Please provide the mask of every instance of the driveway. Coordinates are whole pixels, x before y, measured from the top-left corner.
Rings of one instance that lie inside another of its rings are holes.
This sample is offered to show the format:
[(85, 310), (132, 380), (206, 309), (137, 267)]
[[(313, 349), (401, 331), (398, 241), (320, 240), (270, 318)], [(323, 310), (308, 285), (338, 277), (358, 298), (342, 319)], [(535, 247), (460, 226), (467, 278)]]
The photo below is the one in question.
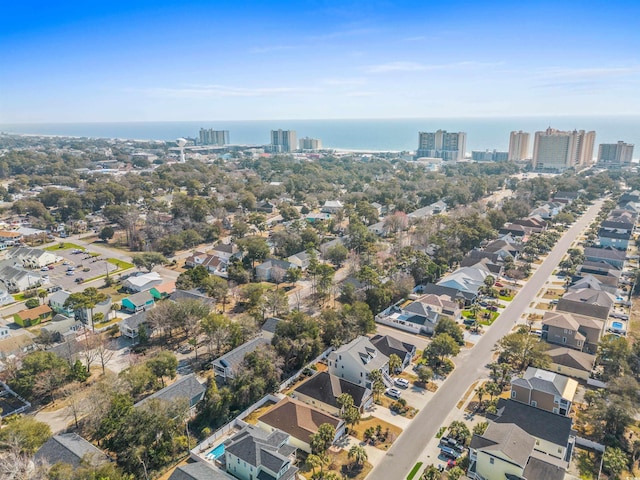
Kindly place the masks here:
[(455, 361), (457, 367), (436, 393), (429, 406), (421, 411), (391, 448), (383, 460), (367, 477), (371, 480), (386, 480), (394, 478), (404, 478), (419, 458), (425, 446), (433, 440), (443, 421), (455, 410), (456, 404), (473, 382), (487, 375), (486, 365), (491, 362), (495, 343), (509, 332), (549, 277), (573, 242), (579, 235), (594, 219), (602, 206), (603, 200), (599, 200), (563, 235), (551, 252), (492, 326), (482, 337), (474, 348), (463, 352)]

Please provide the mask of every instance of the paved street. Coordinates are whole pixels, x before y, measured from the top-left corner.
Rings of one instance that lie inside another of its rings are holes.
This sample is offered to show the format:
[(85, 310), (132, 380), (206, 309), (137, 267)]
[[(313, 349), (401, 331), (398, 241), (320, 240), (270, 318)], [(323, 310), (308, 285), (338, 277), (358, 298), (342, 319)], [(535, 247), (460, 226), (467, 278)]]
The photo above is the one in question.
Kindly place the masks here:
[(486, 365), (491, 362), (494, 345), (502, 337), (509, 332), (549, 277), (580, 232), (591, 223), (601, 208), (603, 201), (597, 201), (564, 235), (514, 299), (473, 348), (462, 353), (455, 360), (457, 367), (436, 393), (431, 401), (415, 418), (388, 452), (384, 459), (371, 473), (367, 478), (373, 480), (404, 479), (420, 456), (428, 442), (434, 438), (441, 425), (473, 382), (487, 375)]

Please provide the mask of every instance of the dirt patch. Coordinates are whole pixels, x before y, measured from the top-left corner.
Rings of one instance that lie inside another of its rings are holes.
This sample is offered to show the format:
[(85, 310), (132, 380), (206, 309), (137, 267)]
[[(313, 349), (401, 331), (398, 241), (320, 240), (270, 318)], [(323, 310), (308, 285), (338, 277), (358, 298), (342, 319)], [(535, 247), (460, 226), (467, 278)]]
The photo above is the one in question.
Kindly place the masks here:
[(469, 388), (466, 392), (462, 399), (460, 400), (456, 406), (457, 409), (461, 409), (467, 399), (474, 391), (479, 382), (475, 381)]
[(543, 296), (544, 299), (557, 299), (563, 295), (564, 291), (559, 289), (547, 289)]
[(263, 414), (267, 412), (271, 407), (275, 405), (275, 403), (271, 401), (267, 401), (264, 405), (254, 411), (241, 420), (245, 421), (247, 423), (254, 425), (257, 423), (259, 417)]

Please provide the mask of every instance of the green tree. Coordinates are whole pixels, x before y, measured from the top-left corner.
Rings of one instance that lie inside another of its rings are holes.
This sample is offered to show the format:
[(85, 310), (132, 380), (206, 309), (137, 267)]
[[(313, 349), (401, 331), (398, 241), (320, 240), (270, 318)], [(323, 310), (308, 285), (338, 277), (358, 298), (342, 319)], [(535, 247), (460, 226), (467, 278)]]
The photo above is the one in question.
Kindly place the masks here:
[(459, 443), (463, 445), (467, 445), (471, 437), (471, 433), (469, 429), (465, 423), (461, 421), (453, 421), (449, 426), (448, 431), (450, 436), (456, 439)]
[(631, 352), (631, 348), (627, 339), (623, 337), (619, 337), (614, 335), (605, 335), (601, 340), (598, 346), (597, 358), (599, 363), (603, 369), (603, 376), (605, 380), (617, 377), (626, 373), (629, 369), (628, 362)]
[(485, 432), (488, 427), (488, 422), (484, 421), (473, 426), (473, 434), (481, 436), (484, 435)]
[(40, 300), (36, 298), (29, 298), (25, 303), (25, 307), (28, 309), (32, 309), (38, 307), (40, 304)]
[(324, 454), (332, 444), (335, 438), (336, 431), (333, 425), (326, 423), (322, 423), (318, 428), (317, 432), (311, 436), (310, 440), (310, 444), (312, 452), (317, 455), (320, 454)]
[(545, 352), (546, 347), (544, 342), (540, 342), (536, 337), (527, 333), (526, 328), (507, 335), (497, 342), (498, 350), (500, 352), (499, 361), (507, 363), (516, 371), (524, 371), (527, 367), (532, 366), (538, 368), (546, 368), (549, 364), (550, 360), (548, 356)]
[(383, 381), (382, 373), (378, 370), (373, 370), (368, 374), (368, 378), (372, 385), (371, 389), (373, 393), (375, 398), (378, 399), (385, 391), (385, 385)]
[(99, 238), (105, 242), (106, 243), (107, 242), (114, 237), (115, 231), (112, 226), (106, 226), (101, 229), (99, 236)]
[(441, 365), (448, 357), (457, 355), (460, 351), (460, 347), (454, 338), (453, 338), (447, 333), (441, 333), (434, 338), (427, 348), (424, 348), (423, 355), (431, 365)]
[(345, 246), (339, 243), (327, 249), (326, 258), (337, 267), (340, 268), (346, 260), (348, 256), (348, 250)]
[(420, 382), (426, 387), (429, 382), (430, 382), (434, 375), (433, 370), (425, 365), (419, 365), (416, 369), (416, 373)]
[(440, 480), (441, 478), (441, 473), (435, 465), (431, 464), (432, 465), (427, 466), (424, 471), (421, 477), (420, 476), (420, 480)]
[(175, 378), (177, 372), (178, 362), (176, 356), (169, 351), (163, 350), (158, 353), (155, 357), (147, 361), (146, 364), (151, 371), (161, 382), (163, 387), (165, 386), (164, 377)]
[(391, 354), (389, 358), (388, 366), (390, 374), (394, 374), (402, 369), (402, 361), (399, 356), (395, 354)]
[(264, 261), (269, 253), (269, 247), (263, 237), (257, 236), (250, 236), (237, 241), (238, 246), (245, 254), (245, 258), (251, 262), (251, 268), (255, 267), (255, 261)]
[(603, 456), (603, 466), (604, 470), (615, 478), (616, 478), (628, 467), (628, 456), (623, 450), (617, 447), (607, 447)]
[(8, 383), (12, 389), (22, 396), (28, 399), (33, 399), (33, 395), (37, 391), (46, 395), (50, 394), (57, 388), (63, 385), (69, 381), (71, 376), (69, 364), (64, 360), (52, 352), (48, 351), (37, 351), (27, 354), (22, 361), (22, 366), (16, 373), (14, 378), (10, 379)]
[(92, 328), (95, 332), (94, 317), (93, 311), (96, 305), (107, 300), (108, 296), (94, 287), (89, 287), (81, 292), (72, 293), (64, 302), (64, 307), (75, 310), (85, 309), (89, 311), (89, 319), (91, 322)]
[(368, 460), (368, 456), (364, 447), (357, 445), (353, 445), (348, 452), (348, 458), (354, 462), (356, 467), (361, 467)]
[(438, 322), (434, 330), (434, 335), (438, 335), (442, 333), (446, 333), (450, 336), (460, 345), (464, 345), (464, 334), (462, 328), (455, 321), (448, 317), (442, 317)]
[(29, 416), (20, 416), (8, 422), (0, 431), (0, 443), (17, 445), (21, 452), (28, 454), (34, 454), (52, 435), (49, 425), (45, 423), (38, 421), (33, 417)]
[(133, 255), (132, 259), (132, 263), (138, 268), (144, 268), (149, 271), (152, 271), (155, 266), (159, 265), (163, 265), (169, 262), (163, 254), (156, 252), (145, 252), (145, 253)]
[(464, 470), (461, 467), (457, 466), (453, 466), (447, 473), (447, 480), (457, 480), (464, 476), (465, 474)]

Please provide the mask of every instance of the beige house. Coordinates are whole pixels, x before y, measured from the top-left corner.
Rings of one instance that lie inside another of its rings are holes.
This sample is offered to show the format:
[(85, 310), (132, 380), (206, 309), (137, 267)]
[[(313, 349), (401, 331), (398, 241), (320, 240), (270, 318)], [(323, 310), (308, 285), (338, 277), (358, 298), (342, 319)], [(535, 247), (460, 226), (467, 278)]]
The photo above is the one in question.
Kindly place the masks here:
[(328, 359), (329, 373), (353, 383), (371, 389), (373, 384), (369, 379), (369, 375), (372, 371), (377, 370), (381, 371), (385, 382), (389, 387), (392, 383), (391, 379), (388, 374), (388, 364), (389, 358), (381, 353), (371, 342), (369, 338), (361, 335), (349, 343), (342, 346), (329, 354)]
[(546, 312), (542, 321), (542, 338), (550, 343), (564, 346), (588, 353), (595, 354), (599, 342), (604, 330), (605, 323), (597, 318), (584, 316), (567, 312), (557, 311), (552, 312)]
[(511, 399), (517, 402), (523, 403), (546, 411), (565, 416), (569, 415), (571, 407), (578, 385), (577, 381), (550, 371), (529, 367), (522, 378), (516, 378), (511, 381)]
[(547, 351), (546, 353), (551, 359), (549, 370), (567, 376), (584, 380), (588, 380), (594, 367), (596, 356), (590, 354), (565, 347), (558, 347)]
[(355, 406), (362, 412), (373, 403), (373, 398), (371, 390), (360, 385), (355, 384), (331, 374), (327, 372), (321, 372), (316, 374), (305, 382), (298, 386), (292, 393), (292, 397), (335, 416), (339, 415), (340, 407), (337, 400), (340, 395), (347, 394), (353, 398)]

